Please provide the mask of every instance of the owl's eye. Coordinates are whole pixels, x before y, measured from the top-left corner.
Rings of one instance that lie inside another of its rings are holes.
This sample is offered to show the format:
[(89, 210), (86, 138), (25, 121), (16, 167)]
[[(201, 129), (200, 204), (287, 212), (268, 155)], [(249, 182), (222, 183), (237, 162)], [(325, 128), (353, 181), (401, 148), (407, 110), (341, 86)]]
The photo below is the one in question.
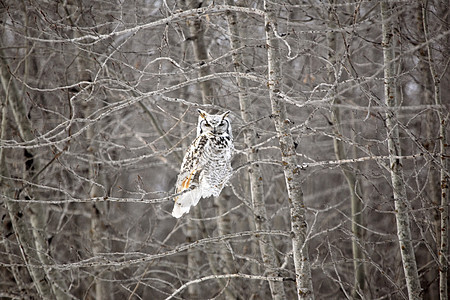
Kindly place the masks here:
[(222, 120), (224, 121), (220, 121), (222, 122), (218, 125), (222, 127), (224, 126), (228, 126), (229, 124), (230, 123), (226, 120)]
[(200, 124), (200, 125), (202, 128), (205, 127), (210, 127), (210, 125), (206, 120), (202, 120)]

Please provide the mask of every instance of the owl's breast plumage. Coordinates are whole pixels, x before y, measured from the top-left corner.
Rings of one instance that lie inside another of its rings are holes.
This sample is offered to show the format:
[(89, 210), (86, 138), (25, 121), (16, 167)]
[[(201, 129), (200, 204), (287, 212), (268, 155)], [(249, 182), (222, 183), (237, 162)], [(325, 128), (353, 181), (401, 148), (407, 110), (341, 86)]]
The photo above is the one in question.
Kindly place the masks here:
[(189, 187), (192, 188), (200, 186), (205, 190), (204, 197), (211, 195), (217, 196), (222, 190), (224, 185), (232, 175), (231, 160), (234, 148), (232, 138), (229, 136), (205, 134), (197, 137), (190, 146), (183, 160), (181, 171), (178, 178), (177, 186), (182, 190)]
[(233, 145), (231, 137), (227, 136), (214, 136), (210, 138), (208, 143), (205, 147), (205, 162), (203, 178), (210, 187), (212, 195), (216, 196), (220, 193), (224, 185), (232, 175), (231, 160), (233, 149)]

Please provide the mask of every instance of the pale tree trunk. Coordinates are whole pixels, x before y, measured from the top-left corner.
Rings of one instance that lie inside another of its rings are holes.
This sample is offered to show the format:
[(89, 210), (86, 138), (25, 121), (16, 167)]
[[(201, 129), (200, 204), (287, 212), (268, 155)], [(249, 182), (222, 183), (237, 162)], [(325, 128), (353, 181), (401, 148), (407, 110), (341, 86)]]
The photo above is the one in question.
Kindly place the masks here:
[[(352, 292), (352, 298), (357, 299), (361, 298), (360, 294), (364, 291), (365, 281), (365, 274), (363, 261), (364, 259), (364, 254), (360, 246), (363, 239), (364, 232), (363, 227), (362, 203), (361, 199), (363, 194), (361, 190), (361, 186), (358, 182), (352, 168), (347, 164), (341, 164), (340, 167), (347, 182), (349, 189), (351, 205), (352, 233), (353, 234), (352, 241), (353, 268), (354, 272), (354, 286)], [(342, 160), (347, 158), (345, 152), (344, 143), (340, 138), (342, 135), (340, 128), (340, 111), (337, 105), (339, 101), (336, 95), (336, 77), (335, 73), (339, 67), (336, 65), (337, 59), (336, 31), (328, 31), (327, 38), (329, 50), (328, 57), (329, 64), (328, 69), (328, 79), (330, 84), (333, 84), (333, 90), (330, 92), (332, 97), (331, 121), (333, 126), (333, 132), (335, 137), (333, 141), (335, 155), (338, 160)], [(328, 18), (330, 23), (329, 28), (336, 28), (334, 21), (334, 8), (335, 0), (330, 0), (330, 5)]]
[[(108, 202), (95, 202), (91, 204), (91, 226), (90, 231), (92, 252), (94, 256), (99, 256), (103, 253), (108, 252), (110, 248), (110, 241), (105, 237), (107, 234), (107, 229), (105, 223), (109, 207)], [(89, 144), (87, 146), (87, 153), (89, 153), (88, 174), (88, 180), (90, 181), (89, 198), (95, 198), (107, 196), (105, 190), (101, 185), (105, 186), (104, 176), (100, 167), (95, 161), (98, 156), (98, 146), (96, 130), (96, 124), (92, 124), (86, 131), (86, 138)], [(112, 286), (110, 281), (111, 277), (111, 273), (98, 266), (96, 271), (95, 284), (95, 299), (101, 300), (104, 299), (113, 299)], [(77, 60), (79, 80), (84, 81), (90, 81), (91, 79), (85, 61), (81, 60), (81, 54)], [(84, 105), (86, 105), (84, 109), (86, 119), (99, 108), (94, 97)]]
[(293, 255), (296, 277), (297, 294), (299, 299), (314, 299), (310, 266), (306, 242), (307, 230), (305, 215), (306, 214), (300, 180), (300, 168), (297, 163), (294, 143), (290, 128), (290, 122), (287, 117), (286, 108), (280, 96), (282, 81), (279, 46), (275, 31), (277, 27), (275, 8), (271, 1), (264, 1), (266, 43), (268, 58), (268, 81), (269, 93), (272, 109), (272, 115), (279, 140), (285, 179), (288, 192), (288, 198), (290, 207), (290, 211), (292, 234)]
[[(204, 38), (204, 26), (202, 20), (199, 18), (189, 19), (188, 22), (191, 37), (188, 38), (192, 41), (193, 45), (194, 54), (197, 62), (201, 64), (201, 65), (209, 59), (209, 56), (207, 52), (207, 47)], [(199, 83), (201, 90), (203, 102), (204, 104), (208, 104), (213, 103), (213, 89), (210, 82), (204, 81)], [(185, 9), (195, 9), (200, 7), (203, 3), (203, 1), (195, 0), (183, 0), (179, 2), (185, 2)], [(200, 78), (201, 77), (211, 74), (210, 67), (207, 65), (202, 67), (198, 70), (198, 74)]]
[[(4, 226), (2, 232), (2, 236), (4, 243), (5, 249), (8, 254), (9, 263), (11, 264), (11, 271), (19, 290), (26, 294), (27, 293), (25, 281), (21, 277), (20, 272), (17, 266), (15, 266), (15, 261), (12, 249), (11, 250), (10, 244), (12, 244), (7, 237), (9, 233)], [(0, 141), (3, 141), (7, 139), (6, 132), (8, 108), (8, 101), (7, 99), (9, 91), (6, 76), (3, 76), (3, 61), (1, 61), (0, 72), (1, 77), (0, 79), (3, 85), (3, 89), (6, 93), (5, 98), (2, 99), (1, 103), (2, 107), (1, 114), (2, 118), (0, 128)], [(3, 181), (6, 178), (10, 177), (5, 161), (6, 157), (6, 149), (1, 147), (0, 148), (0, 182), (1, 194), (12, 199), (12, 191), (8, 190), (9, 186)], [(20, 218), (17, 220), (13, 218), (16, 214), (12, 211), (16, 211), (20, 208), (18, 203), (13, 203), (10, 199), (4, 198), (3, 197), (7, 211), (8, 210), (13, 228), (12, 230), (20, 226), (18, 222)], [(16, 229), (15, 235), (20, 248), (23, 245)], [(0, 56), (4, 55), (2, 54), (0, 49)], [(26, 259), (23, 260), (26, 264)]]
[[(201, 65), (209, 60), (206, 43), (204, 39), (204, 26), (200, 18), (195, 18), (188, 21), (189, 29), (191, 34), (190, 39), (193, 44), (194, 53), (196, 61)], [(228, 210), (228, 202), (226, 198), (230, 197), (223, 194), (214, 198), (214, 204), (217, 208), (217, 213), (219, 216), (217, 223), (218, 234), (223, 236), (231, 232), (230, 220), (229, 215), (224, 215)], [(232, 274), (237, 272), (236, 268), (235, 268), (232, 255), (225, 244), (220, 251), (224, 264), (220, 266), (222, 271), (226, 274)], [(204, 81), (199, 83), (201, 91), (203, 104), (213, 104), (214, 100), (213, 88), (210, 81)], [(185, 9), (195, 9), (200, 7), (203, 2), (198, 0), (185, 0), (180, 2)], [(198, 72), (199, 78), (210, 74), (211, 72), (209, 66), (201, 66)], [(225, 293), (227, 299), (235, 299), (236, 297), (234, 289), (230, 286), (226, 288)], [(211, 263), (214, 263), (210, 256), (208, 259), (210, 262), (211, 270), (215, 273), (216, 268)], [(194, 209), (197, 216), (201, 215), (198, 205)], [(218, 280), (223, 284), (226, 283), (222, 280)]]
[[(110, 242), (104, 238), (107, 231), (105, 226), (104, 219), (107, 214), (108, 206), (108, 202), (93, 202), (90, 208), (91, 212), (90, 234), (91, 240), (91, 248), (94, 256), (98, 256), (110, 249)], [(88, 179), (90, 183), (89, 196), (91, 198), (103, 197), (107, 196), (104, 190), (100, 187), (99, 178), (105, 178), (101, 172), (100, 166), (95, 163), (95, 158), (98, 151), (98, 142), (95, 140), (96, 136), (96, 125), (92, 124), (86, 131), (86, 139), (88, 142), (86, 150), (89, 154), (88, 173)], [(112, 286), (110, 281), (111, 277), (111, 273), (97, 266), (94, 279), (95, 299), (99, 300), (106, 299), (113, 299)], [(76, 64), (79, 81), (88, 82), (92, 80), (88, 64), (84, 58), (84, 53), (79, 49), (76, 58)], [(74, 22), (83, 10), (81, 7), (77, 7), (78, 3), (65, 3), (64, 7), (68, 16), (68, 20), (73, 27), (77, 29), (78, 25)], [(84, 113), (86, 119), (99, 108), (94, 97), (85, 102)], [(80, 37), (80, 33), (74, 30), (74, 37)], [(84, 94), (88, 97), (88, 93)]]
[[(195, 279), (198, 275), (198, 269), (199, 267), (197, 262), (198, 258), (197, 251), (190, 251), (187, 253), (188, 279)], [(193, 221), (189, 221), (186, 227), (186, 242), (191, 243), (198, 239), (198, 235), (196, 233), (196, 227)], [(188, 298), (193, 299), (198, 298), (200, 294), (199, 285), (194, 284), (189, 286), (187, 290), (188, 292)]]
[[(108, 202), (93, 202), (90, 207), (91, 213), (90, 235), (91, 239), (91, 248), (93, 255), (99, 257), (110, 249), (110, 243), (106, 237), (107, 231), (105, 220), (108, 210)], [(88, 170), (88, 179), (90, 183), (89, 195), (90, 199), (107, 196), (105, 190), (101, 188), (100, 184), (104, 184), (100, 178), (105, 178), (102, 173), (100, 166), (95, 163), (98, 151), (98, 143), (96, 140), (96, 124), (92, 124), (86, 131), (87, 151), (89, 155)], [(95, 271), (94, 285), (95, 291), (95, 300), (110, 299), (114, 299), (111, 282), (111, 273), (101, 267), (97, 267)], [(79, 81), (91, 81), (86, 62), (81, 57), (84, 55), (78, 55), (76, 62)], [(87, 118), (99, 108), (94, 98), (91, 98), (85, 105), (84, 110), (85, 118)]]
[(409, 208), (403, 171), (401, 160), (398, 158), (401, 154), (396, 111), (397, 107), (397, 101), (395, 80), (394, 45), (393, 46), (394, 39), (391, 22), (392, 14), (391, 8), (387, 0), (380, 3), (381, 8), (382, 26), (382, 41), (384, 64), (384, 89), (385, 103), (387, 108), (386, 117), (386, 124), (388, 144), (388, 148), (390, 159), (390, 170), (395, 206), (397, 229), (397, 233), (405, 276), (409, 299), (421, 299), (421, 289), (413, 245), (411, 238)]
[[(24, 294), (27, 293), (25, 281), (21, 277), (19, 268), (16, 265), (15, 255), (10, 245), (13, 244), (8, 238), (10, 233), (7, 229), (7, 226), (3, 226), (1, 231), (5, 250), (8, 254), (8, 259), (11, 266), (11, 272), (14, 278), (15, 283), (20, 291)], [(10, 199), (5, 198), (7, 197), (12, 198), (12, 191), (8, 190), (9, 186), (4, 182), (4, 178), (9, 178), (10, 176), (5, 162), (6, 156), (6, 149), (0, 146), (0, 187), (1, 195), (7, 196), (2, 198), (9, 213), (12, 224), (13, 221), (11, 213), (14, 208), (12, 207)], [(8, 102), (5, 96), (1, 102), (2, 108), (1, 112), (0, 141), (3, 141), (7, 139), (6, 132), (8, 108)], [(17, 220), (14, 220), (13, 229), (18, 227)], [(22, 245), (16, 233), (15, 235), (18, 241), (18, 245)], [(4, 77), (2, 76), (0, 79), (4, 83)], [(5, 89), (3, 90), (6, 92), (9, 90)]]
[[(14, 193), (10, 190), (7, 190), (7, 185), (3, 183), (3, 179), (0, 177), (0, 186), (2, 186), (3, 190), (4, 199), (8, 213), (10, 217), (13, 230), (23, 259), (23, 263), (25, 264), (38, 295), (43, 299), (50, 299), (54, 297), (52, 290), (43, 268), (37, 267), (40, 263), (39, 258), (35, 250), (33, 235), (29, 231), (30, 225), (26, 220), (22, 207), (16, 202), (9, 200), (14, 197)], [(7, 178), (9, 175), (5, 161), (6, 152), (3, 148), (0, 160), (1, 175)], [(1, 138), (5, 137), (3, 134)], [(20, 280), (17, 277), (16, 280)]]
[[(255, 227), (256, 230), (270, 230), (270, 228), (267, 217), (266, 207), (264, 201), (264, 187), (262, 173), (259, 164), (255, 163), (250, 165), (248, 172), (250, 179), (250, 185), (253, 208)], [(276, 277), (278, 274), (278, 262), (270, 235), (263, 235), (259, 237), (259, 244), (262, 260), (266, 269), (266, 275), (270, 277)], [(236, 78), (239, 89), (239, 96), (241, 112), (242, 117), (245, 123), (251, 122), (251, 105), (250, 100), (246, 91), (246, 84), (245, 79), (238, 77)], [(240, 34), (237, 23), (237, 18), (236, 14), (228, 11), (227, 16), (229, 29), (231, 46), (232, 50), (236, 50), (241, 47), (240, 38)], [(259, 159), (256, 149), (252, 147), (255, 143), (255, 132), (251, 129), (247, 129), (243, 131), (244, 137), (244, 143), (249, 150), (247, 154), (247, 161), (254, 162)], [(271, 289), (272, 299), (285, 299), (286, 297), (282, 281), (269, 281), (270, 291)], [(243, 58), (239, 52), (235, 52), (232, 56), (235, 71), (244, 73)], [(234, 5), (234, 0), (227, 0), (227, 5)]]
[[(199, 277), (199, 262), (203, 261), (200, 251), (188, 251), (187, 256), (187, 263), (188, 269), (187, 271), (189, 279), (194, 279)], [(199, 232), (199, 226), (197, 226), (196, 222), (190, 218), (187, 223), (185, 232), (186, 236), (186, 242), (192, 243), (199, 239), (201, 235)], [(189, 285), (187, 291), (189, 299), (197, 299), (201, 295), (201, 291), (200, 286), (196, 284), (191, 284), (193, 285)], [(192, 207), (191, 210), (194, 216), (200, 216), (199, 204), (195, 207)], [(186, 99), (187, 92), (187, 88), (183, 88), (181, 98)], [(187, 149), (189, 145), (187, 140), (183, 140), (183, 148)], [(182, 162), (182, 156), (180, 156), (179, 161), (180, 166)], [(181, 134), (187, 135), (188, 133), (186, 128), (183, 129), (187, 131)], [(183, 47), (187, 47), (184, 44)]]
[[(187, 256), (187, 263), (188, 271), (187, 269), (188, 278), (191, 279), (198, 278), (199, 274), (199, 263), (202, 259), (200, 251), (188, 251)], [(199, 226), (197, 226), (196, 222), (190, 218), (189, 218), (184, 232), (186, 237), (186, 242), (192, 243), (199, 239), (201, 235), (199, 232)], [(187, 291), (189, 299), (197, 299), (201, 293), (200, 286), (196, 284), (191, 284), (193, 285), (189, 285)], [(191, 212), (194, 216), (196, 215), (200, 215), (199, 206), (198, 204), (196, 207), (191, 207)], [(181, 91), (181, 95), (179, 96), (183, 99), (186, 99), (187, 93), (187, 87), (185, 87)], [(187, 149), (189, 145), (187, 140), (183, 140), (182, 147), (183, 145), (183, 149)], [(183, 159), (182, 155), (176, 154), (178, 159), (179, 165), (181, 165)], [(186, 53), (187, 44), (183, 42), (182, 47), (182, 53)], [(187, 135), (188, 133), (186, 128), (182, 128), (187, 131), (182, 133), (182, 135)]]
[[(418, 50), (416, 55), (418, 59), (419, 82), (421, 83), (421, 91), (420, 95), (425, 105), (431, 105), (435, 104), (434, 102), (432, 81), (429, 63), (429, 57), (427, 49), (424, 28), (424, 24), (422, 8), (422, 3), (418, 3), (416, 9), (417, 23), (419, 43), (425, 45)], [(428, 188), (427, 196), (433, 207), (437, 208), (429, 211), (429, 217), (438, 241), (440, 236), (440, 218), (439, 207), (441, 200), (440, 175), (438, 171), (432, 163), (429, 168), (429, 179), (427, 184)], [(425, 148), (432, 153), (436, 147), (436, 131), (440, 127), (436, 120), (436, 111), (427, 109), (425, 122), (426, 138)], [(439, 268), (435, 268), (434, 265), (423, 275), (426, 283), (430, 284), (427, 289), (429, 295), (429, 299), (438, 299), (439, 291), (439, 283), (435, 280), (439, 275)], [(430, 261), (434, 259), (434, 254), (427, 250), (425, 260)]]
[[(356, 299), (360, 299), (365, 285), (365, 274), (363, 261), (364, 259), (364, 254), (360, 246), (363, 240), (364, 232), (363, 226), (362, 203), (361, 199), (363, 194), (361, 190), (361, 185), (359, 184), (353, 171), (348, 165), (342, 164), (340, 167), (347, 182), (349, 188), (351, 205), (352, 233), (353, 234), (352, 241), (353, 268), (354, 272), (354, 287), (352, 291), (352, 298)], [(342, 160), (346, 159), (343, 142), (336, 137), (334, 140), (334, 147), (335, 155), (338, 160)], [(332, 107), (332, 122), (334, 126), (333, 132), (335, 136), (340, 136), (341, 134), (338, 127), (340, 123), (339, 110), (337, 107)]]
[(428, 62), (434, 87), (434, 104), (440, 107), (438, 112), (439, 124), (439, 133), (440, 169), (440, 184), (441, 190), (440, 209), (440, 241), (438, 254), (439, 260), (439, 291), (440, 299), (448, 299), (448, 222), (449, 217), (448, 212), (448, 192), (449, 178), (447, 174), (448, 170), (447, 165), (447, 155), (446, 146), (447, 148), (446, 128), (448, 121), (448, 116), (444, 114), (445, 109), (442, 105), (440, 87), (440, 75), (437, 73), (434, 62), (431, 44), (428, 35), (429, 33), (426, 1), (422, 1), (422, 12), (423, 30), (427, 47)]
[[(5, 199), (6, 205), (11, 221), (12, 225), (22, 256), (34, 285), (40, 298), (45, 299), (50, 299), (55, 298), (43, 268), (32, 266), (40, 264), (39, 259), (35, 250), (33, 237), (29, 231), (30, 225), (27, 223), (21, 207), (18, 203), (7, 199)], [(2, 175), (8, 176), (5, 163), (4, 158), (0, 161), (3, 163), (2, 167)], [(10, 191), (4, 194), (11, 198), (13, 197)]]
[[(93, 202), (91, 209), (91, 224), (90, 235), (91, 233), (92, 252), (94, 256), (101, 256), (101, 253), (109, 252), (110, 246), (110, 242), (105, 236), (107, 233), (107, 229), (105, 223), (105, 219), (108, 212), (108, 202)], [(101, 173), (101, 168), (94, 163), (95, 158), (98, 151), (98, 144), (95, 139), (95, 126), (93, 124), (87, 131), (87, 139), (90, 143), (87, 150), (90, 154), (89, 163), (88, 177), (91, 183), (89, 194), (89, 198), (105, 197), (106, 195), (103, 189), (99, 185), (99, 178), (104, 178)], [(95, 284), (95, 299), (101, 300), (104, 299), (114, 299), (114, 297), (110, 280), (111, 279), (110, 272), (99, 267), (96, 271)], [(86, 109), (88, 116), (90, 111), (91, 113), (93, 107), (89, 107), (95, 103), (88, 103), (88, 107)]]
[[(47, 219), (46, 206), (41, 203), (30, 203), (27, 210), (31, 226), (26, 221), (25, 211), (19, 203), (5, 199), (6, 204), (16, 236), (22, 252), (23, 257), (29, 271), (31, 277), (40, 297), (47, 299), (53, 298), (60, 299), (66, 299), (66, 287), (60, 273), (50, 267), (53, 263), (50, 259), (45, 228)], [(6, 94), (5, 106), (3, 111), (6, 111), (6, 103), (8, 104), (20, 133), (20, 137), (25, 141), (33, 140), (32, 128), (29, 120), (27, 117), (26, 109), (17, 88), (10, 75), (8, 65), (5, 59), (2, 51), (0, 51), (0, 69), (2, 85)], [(23, 179), (33, 182), (37, 179), (35, 175), (39, 165), (37, 158), (32, 151), (26, 149), (24, 152), (24, 161), (26, 161), (24, 168)], [(2, 174), (8, 175), (8, 171), (5, 162), (5, 152), (6, 151), (2, 150), (1, 164)], [(25, 188), (23, 187), (14, 194), (11, 192), (6, 192), (5, 194), (18, 199)], [(30, 267), (29, 264), (34, 265), (39, 264), (45, 267)], [(26, 198), (31, 199), (32, 195), (31, 190)], [(6, 126), (6, 120), (2, 120), (2, 126)], [(2, 141), (4, 138), (4, 128), (2, 128)], [(31, 235), (29, 230), (30, 226), (32, 233)]]

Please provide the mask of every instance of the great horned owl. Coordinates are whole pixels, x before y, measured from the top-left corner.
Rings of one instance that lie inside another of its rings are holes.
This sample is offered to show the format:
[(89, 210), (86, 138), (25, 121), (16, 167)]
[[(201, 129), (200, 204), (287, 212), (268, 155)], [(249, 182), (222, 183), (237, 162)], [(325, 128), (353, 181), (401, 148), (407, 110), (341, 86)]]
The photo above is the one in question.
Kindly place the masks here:
[(199, 114), (197, 130), (197, 136), (189, 147), (187, 152), (184, 157), (178, 177), (176, 187), (176, 193), (184, 192), (175, 198), (175, 202), (172, 214), (174, 217), (179, 218), (184, 214), (189, 212), (191, 206), (196, 206), (201, 197), (206, 198), (210, 196), (218, 196), (226, 183), (232, 175), (231, 160), (234, 148), (230, 119), (228, 117), (229, 111), (222, 114), (215, 115), (211, 115), (200, 109), (198, 109)]

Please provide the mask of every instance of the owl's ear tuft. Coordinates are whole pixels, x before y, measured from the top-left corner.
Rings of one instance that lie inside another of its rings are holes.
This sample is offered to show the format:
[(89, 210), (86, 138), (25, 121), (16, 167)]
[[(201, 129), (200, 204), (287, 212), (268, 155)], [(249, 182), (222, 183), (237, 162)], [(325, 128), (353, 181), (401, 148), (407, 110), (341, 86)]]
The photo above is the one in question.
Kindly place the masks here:
[(207, 114), (206, 112), (200, 109), (197, 109), (198, 112), (200, 116), (201, 117), (205, 119)]
[(226, 111), (226, 112), (222, 114), (222, 119), (224, 119), (226, 117), (230, 114), (230, 111)]

